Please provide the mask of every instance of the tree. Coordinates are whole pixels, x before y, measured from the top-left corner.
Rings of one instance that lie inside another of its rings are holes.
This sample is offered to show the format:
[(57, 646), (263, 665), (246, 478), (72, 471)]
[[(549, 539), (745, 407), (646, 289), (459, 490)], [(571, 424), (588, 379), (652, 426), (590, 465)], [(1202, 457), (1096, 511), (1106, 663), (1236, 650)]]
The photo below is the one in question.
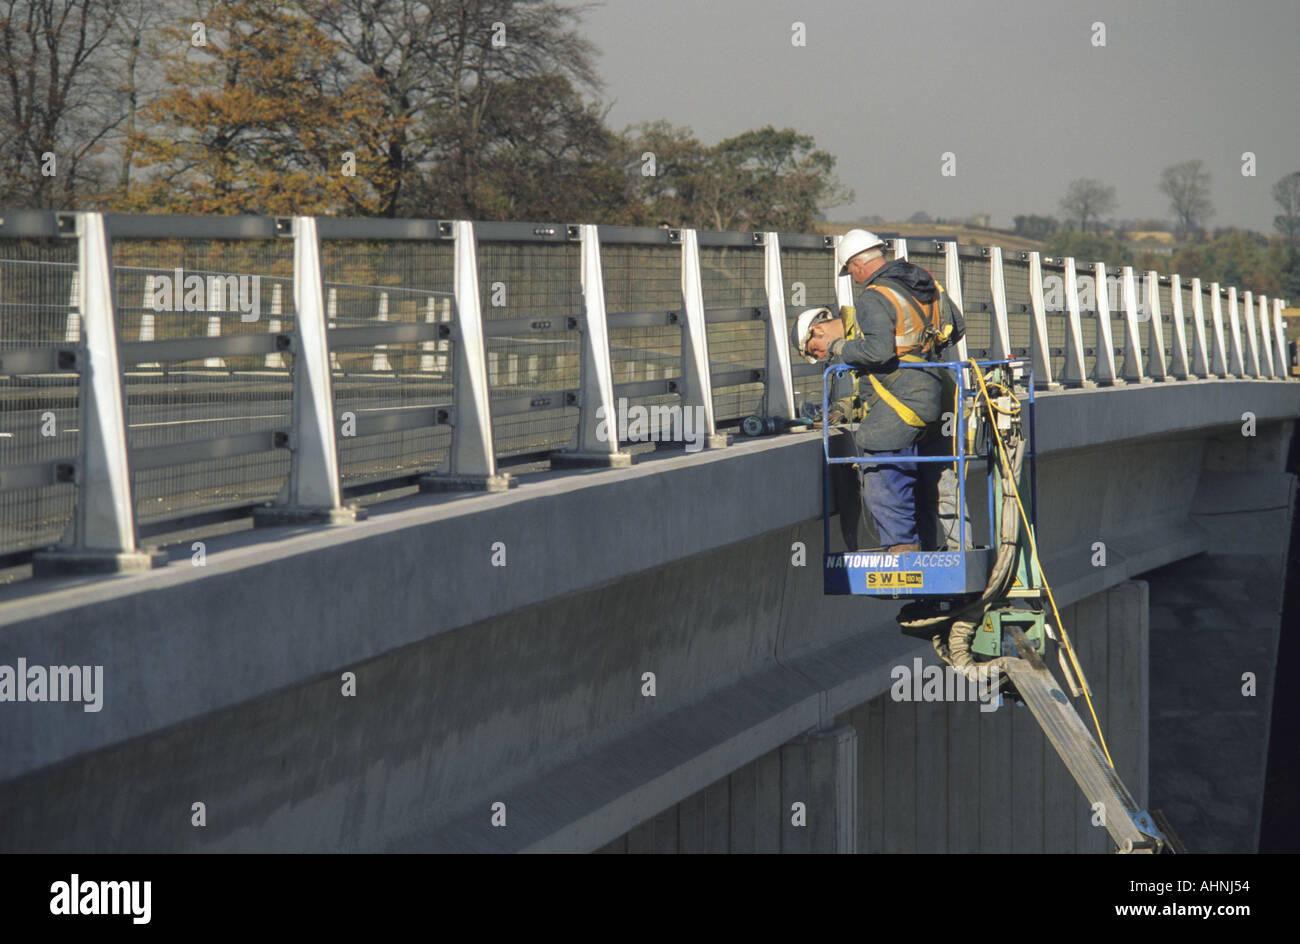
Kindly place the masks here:
[(1274, 227), (1285, 236), (1289, 246), (1295, 247), (1300, 239), (1300, 170), (1285, 176), (1275, 183), (1271, 191), (1273, 198), (1283, 212), (1274, 218)]
[(1201, 160), (1192, 160), (1165, 168), (1161, 174), (1160, 190), (1170, 199), (1170, 206), (1178, 221), (1180, 234), (1185, 235), (1202, 232), (1204, 221), (1215, 213), (1209, 196), (1210, 174), (1203, 167)]
[[(385, 103), (372, 117), (383, 126), (370, 135), (380, 144), (387, 173), (379, 196), (383, 215), (434, 215), (478, 218), (500, 197), (494, 184), (486, 183), (498, 154), (491, 137), (507, 123), (497, 109), (522, 118), (534, 129), (551, 121), (544, 131), (551, 140), (567, 125), (574, 128), (576, 90), (600, 88), (593, 64), (595, 47), (574, 30), (579, 9), (544, 0), (298, 0), (299, 5), (344, 52), (338, 67), (345, 85), (365, 76), (375, 81)], [(562, 97), (542, 109), (534, 85), (554, 91)]]
[(213, 213), (280, 213), (345, 212), (370, 216), (383, 210), (389, 181), (384, 144), (400, 131), (402, 120), (384, 112), (384, 100), (370, 79), (341, 84), (332, 71), (339, 48), (291, 5), (250, 0), (214, 0), (202, 10), (206, 45), (190, 46), (189, 19), (162, 32), (183, 50), (167, 73), (170, 89), (142, 109), (152, 128), (135, 136), (129, 144), (150, 176), (119, 202), (124, 208)]
[(1068, 219), (1080, 219), (1079, 232), (1087, 232), (1089, 219), (1095, 220), (1102, 215), (1113, 211), (1117, 205), (1115, 188), (1107, 186), (1094, 179), (1082, 178), (1071, 181), (1065, 196), (1060, 202), (1060, 207)]
[[(482, 130), (486, 152), (475, 198), (482, 219), (568, 220), (612, 224), (632, 224), (648, 222), (633, 200), (632, 183), (622, 166), (623, 142), (605, 126), (605, 110), (584, 101), (563, 75), (555, 75), (503, 86), (496, 106), (488, 111)], [(432, 186), (428, 192), (434, 206), (455, 198), (453, 193), (440, 195)]]
[(121, 0), (5, 0), (0, 3), (0, 149), (0, 201), (11, 206), (38, 208), (70, 207), (93, 199), (101, 189), (105, 168), (98, 160), (107, 138), (120, 120), (114, 88), (100, 54), (112, 35)]
[(1013, 218), (1014, 226), (1014, 232), (1018, 235), (1033, 239), (1039, 239), (1047, 237), (1056, 231), (1059, 225), (1058, 221), (1053, 217), (1049, 216), (1029, 215), (1018, 215)]
[[(836, 160), (829, 153), (816, 149), (812, 138), (789, 129), (776, 130), (770, 126), (746, 132), (710, 147), (701, 144), (688, 128), (675, 128), (663, 121), (629, 128), (629, 158), (626, 165), (640, 202), (654, 218), (669, 219), (686, 226), (714, 229), (776, 229), (790, 231), (810, 231), (820, 211), (853, 200), (852, 192), (842, 188), (832, 172)], [(653, 175), (643, 171), (653, 165)]]

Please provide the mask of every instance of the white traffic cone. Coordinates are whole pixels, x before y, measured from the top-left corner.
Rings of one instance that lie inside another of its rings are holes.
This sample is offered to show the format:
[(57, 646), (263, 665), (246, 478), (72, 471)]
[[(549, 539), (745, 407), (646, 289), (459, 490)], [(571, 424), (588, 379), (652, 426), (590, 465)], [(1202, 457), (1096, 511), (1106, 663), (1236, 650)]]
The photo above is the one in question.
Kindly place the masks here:
[[(373, 356), (371, 370), (375, 372), (393, 372), (390, 364), (386, 353), (388, 344), (381, 344), (376, 346), (376, 352)], [(388, 322), (388, 293), (380, 292), (377, 321)]]

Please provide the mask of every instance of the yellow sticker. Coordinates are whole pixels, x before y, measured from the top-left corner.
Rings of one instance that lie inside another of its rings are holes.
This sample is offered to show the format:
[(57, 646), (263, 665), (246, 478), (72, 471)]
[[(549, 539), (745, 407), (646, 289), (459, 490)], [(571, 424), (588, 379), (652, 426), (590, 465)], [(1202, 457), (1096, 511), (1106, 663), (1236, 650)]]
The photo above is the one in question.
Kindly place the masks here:
[(895, 588), (923, 588), (923, 572), (867, 572), (866, 577), (866, 584), (868, 588), (890, 589)]

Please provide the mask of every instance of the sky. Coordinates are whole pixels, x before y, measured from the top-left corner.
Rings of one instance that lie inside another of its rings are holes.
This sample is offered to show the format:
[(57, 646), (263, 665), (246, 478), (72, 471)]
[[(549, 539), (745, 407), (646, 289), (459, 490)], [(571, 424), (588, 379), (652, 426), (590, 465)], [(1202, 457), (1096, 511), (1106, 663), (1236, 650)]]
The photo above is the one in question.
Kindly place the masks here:
[[(659, 118), (691, 129), (706, 145), (762, 125), (796, 128), (837, 158), (836, 174), (857, 200), (826, 211), (832, 221), (876, 216), (898, 222), (921, 210), (945, 219), (989, 212), (995, 226), (1011, 226), (1015, 214), (1061, 215), (1058, 204), (1070, 180), (1088, 176), (1116, 188), (1116, 219), (1174, 218), (1158, 186), (1162, 168), (1198, 158), (1211, 173), (1212, 227), (1233, 226), (1273, 232), (1272, 186), (1281, 176), (1300, 169), (1300, 0), (1072, 0), (982, 0), (894, 0), (609, 0), (584, 12), (579, 30), (596, 45), (609, 125), (616, 129)], [(1242, 176), (1243, 152), (1254, 152), (1256, 176)], [(955, 176), (941, 174), (944, 152), (954, 154)], [(803, 23), (805, 46), (794, 45), (794, 23)]]

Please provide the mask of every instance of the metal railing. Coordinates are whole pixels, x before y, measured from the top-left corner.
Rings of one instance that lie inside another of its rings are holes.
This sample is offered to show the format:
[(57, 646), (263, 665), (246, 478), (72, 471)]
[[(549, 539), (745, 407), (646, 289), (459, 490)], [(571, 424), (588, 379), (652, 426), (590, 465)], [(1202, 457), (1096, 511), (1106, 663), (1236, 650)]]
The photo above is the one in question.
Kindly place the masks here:
[[(835, 237), (538, 223), (291, 218), (143, 216), (24, 211), (0, 214), (0, 557), (16, 561), (58, 541), (59, 549), (36, 557), (49, 568), (149, 566), (137, 541), (194, 517), (257, 510), (263, 521), (348, 521), (344, 493), (389, 482), (418, 482), (428, 489), (505, 487), (498, 465), (536, 459), (617, 465), (628, 461), (610, 418), (632, 407), (696, 409), (713, 444), (720, 426), (748, 415), (795, 416), (799, 401), (820, 401), (821, 369), (791, 359), (788, 329), (803, 308), (853, 304), (854, 286), (833, 271)], [(1038, 388), (1226, 378), (1286, 379), (1286, 337), (1279, 300), (1171, 277), (993, 248), (960, 247), (950, 240), (888, 239), (889, 251), (929, 268), (964, 312), (969, 330), (957, 353), (984, 359), (1030, 358)]]

